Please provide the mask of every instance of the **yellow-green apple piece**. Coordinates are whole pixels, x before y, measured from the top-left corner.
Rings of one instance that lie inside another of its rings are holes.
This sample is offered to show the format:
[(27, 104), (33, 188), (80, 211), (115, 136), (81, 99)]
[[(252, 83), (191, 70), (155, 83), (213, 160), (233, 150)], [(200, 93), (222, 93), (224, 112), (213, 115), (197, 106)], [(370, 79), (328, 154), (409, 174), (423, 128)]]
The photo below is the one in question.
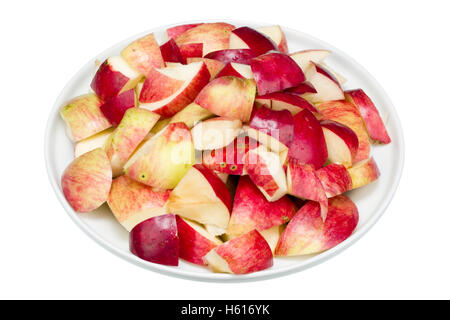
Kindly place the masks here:
[(304, 50), (296, 52), (290, 54), (290, 56), (299, 66), (305, 73), (310, 65), (311, 67), (310, 62), (318, 63), (322, 63), (331, 53), (331, 51), (325, 50), (313, 49), (315, 50)]
[(126, 229), (130, 231), (139, 223), (152, 217), (167, 214), (166, 203), (170, 194), (170, 190), (162, 191), (158, 191), (146, 185), (140, 183), (124, 175), (123, 175), (113, 180), (107, 201), (108, 205), (118, 222)]
[(96, 73), (91, 83), (91, 88), (103, 101), (107, 101), (123, 92), (134, 89), (142, 78), (142, 74), (141, 74), (130, 67), (124, 59), (120, 56), (116, 56), (109, 58), (102, 63)]
[(182, 122), (186, 124), (188, 128), (192, 129), (197, 122), (210, 118), (215, 115), (208, 110), (203, 108), (195, 103), (191, 103), (173, 116), (170, 120), (170, 123)]
[(244, 159), (245, 169), (250, 178), (266, 198), (269, 202), (277, 201), (287, 194), (288, 190), (286, 175), (280, 160), (279, 154), (269, 151), (265, 146), (261, 145), (260, 146), (247, 152)]
[(179, 254), (180, 258), (195, 264), (204, 265), (203, 257), (213, 249), (223, 243), (219, 238), (208, 233), (206, 229), (202, 225), (190, 220), (176, 216), (178, 230), (178, 234), (180, 241), (180, 250)]
[(358, 224), (359, 216), (357, 207), (349, 198), (343, 195), (329, 199), (329, 210), (327, 218), (324, 223), (321, 217), (319, 203), (312, 201), (307, 202), (296, 214), (288, 224), (282, 234), (275, 252), (275, 256), (288, 256), (305, 255), (319, 253), (334, 247), (348, 238), (353, 232)]
[(352, 183), (352, 189), (360, 188), (378, 179), (380, 175), (379, 169), (374, 159), (372, 157), (357, 163), (352, 167), (348, 169), (348, 171), (351, 177)]
[[(161, 119), (156, 122), (156, 123), (150, 131), (150, 134), (155, 135), (166, 127), (167, 127), (168, 124), (171, 123), (171, 118), (164, 118), (166, 119)], [(176, 122), (178, 122), (177, 120)]]
[(269, 245), (261, 234), (258, 231), (254, 230), (226, 242), (210, 251), (204, 258), (205, 263), (215, 272), (238, 274), (246, 274), (263, 270), (269, 268), (273, 265), (273, 255)]
[(228, 76), (215, 79), (203, 88), (203, 89), (195, 99), (195, 103), (215, 114), (219, 116), (226, 117), (233, 119), (238, 119), (244, 122), (248, 122), (250, 118), (256, 92), (256, 86), (254, 80), (237, 78)]
[(121, 51), (121, 55), (126, 62), (134, 69), (140, 73), (146, 76), (151, 72), (153, 68), (160, 68), (164, 67), (164, 62), (161, 51), (153, 33), (152, 33), (145, 36), (134, 41)]
[(275, 25), (271, 26), (267, 26), (258, 28), (255, 29), (259, 32), (270, 38), (277, 46), (280, 51), (287, 54), (289, 52), (288, 47), (287, 41), (284, 33), (279, 25)]
[(354, 90), (346, 91), (345, 94), (346, 100), (353, 104), (359, 111), (363, 119), (368, 133), (371, 139), (376, 142), (387, 144), (392, 142), (381, 117), (375, 105), (367, 94), (361, 89)]
[(193, 57), (191, 58), (187, 58), (187, 62), (188, 64), (196, 62), (204, 62), (206, 65), (210, 73), (210, 80), (214, 79), (220, 71), (224, 68), (225, 65), (226, 64), (220, 61), (206, 58)]
[(94, 135), (111, 127), (111, 124), (101, 111), (100, 107), (103, 103), (96, 94), (90, 93), (92, 94), (83, 95), (73, 99), (60, 109), (60, 114), (66, 125), (66, 130), (67, 134), (72, 141), (77, 142)]
[(129, 158), (144, 139), (158, 120), (160, 116), (148, 110), (140, 108), (130, 108), (125, 113), (122, 120), (111, 136), (110, 136), (105, 145), (105, 150), (110, 160), (113, 171), (113, 176), (115, 177), (123, 173), (123, 167)]
[(284, 224), (290, 220), (297, 210), (296, 205), (285, 195), (278, 200), (270, 203), (263, 194), (248, 176), (242, 176), (239, 180), (234, 199), (233, 209), (226, 233), (232, 238), (243, 234), (255, 229), (259, 231), (268, 229)]
[(104, 149), (105, 144), (111, 134), (114, 132), (115, 128), (110, 128), (103, 131), (92, 136), (82, 140), (76, 143), (74, 147), (74, 157), (76, 158), (86, 153), (95, 149), (100, 148)]
[(185, 218), (207, 225), (211, 225), (221, 229), (226, 229), (228, 224), (232, 206), (232, 201), (230, 193), (225, 184), (215, 173), (202, 165), (196, 164), (189, 170), (172, 192), (169, 198), (168, 205), (168, 210)]
[(225, 118), (227, 117), (217, 117), (200, 122), (194, 126), (191, 132), (194, 142), (194, 148), (197, 150), (211, 150), (225, 147), (226, 146), (234, 141), (241, 131), (242, 123), (240, 120)]
[(94, 210), (101, 206), (107, 199), (110, 189), (112, 181), (112, 169), (108, 157), (103, 149), (98, 148), (82, 155), (72, 161), (62, 174), (61, 185), (64, 196), (73, 209), (77, 212), (89, 212)]
[(328, 198), (334, 197), (352, 189), (352, 180), (350, 175), (345, 166), (338, 164), (331, 164), (316, 171), (316, 174), (319, 179), (320, 180)]
[(327, 70), (322, 66), (311, 61), (311, 65), (306, 69), (305, 73), (306, 81), (312, 84), (317, 93), (306, 93), (302, 95), (305, 99), (313, 103), (317, 103), (336, 100), (341, 100), (345, 99), (344, 93), (337, 79)]
[(229, 45), (229, 40), (231, 32), (235, 27), (230, 24), (219, 22), (217, 23), (204, 23), (197, 26), (189, 29), (176, 37), (175, 40), (178, 46), (187, 45), (185, 44), (202, 43), (203, 45), (203, 57), (210, 52), (219, 50), (228, 49)]
[(189, 130), (184, 123), (174, 123), (169, 125), (145, 143), (128, 161), (124, 167), (126, 175), (137, 181), (158, 189), (173, 189), (194, 164), (194, 150), (192, 138)]
[(161, 69), (155, 69), (149, 74), (144, 83), (139, 97), (140, 107), (145, 108), (159, 114), (164, 117), (171, 117), (191, 103), (203, 88), (210, 81), (210, 74), (206, 66), (203, 62), (197, 62), (186, 65), (182, 65), (174, 67)]
[(350, 103), (346, 101), (329, 101), (317, 105), (318, 108), (321, 114), (319, 119), (336, 121), (350, 128), (358, 136), (358, 150), (355, 157), (353, 158), (353, 162), (358, 162), (369, 158), (370, 152), (370, 141), (362, 119), (357, 109)]

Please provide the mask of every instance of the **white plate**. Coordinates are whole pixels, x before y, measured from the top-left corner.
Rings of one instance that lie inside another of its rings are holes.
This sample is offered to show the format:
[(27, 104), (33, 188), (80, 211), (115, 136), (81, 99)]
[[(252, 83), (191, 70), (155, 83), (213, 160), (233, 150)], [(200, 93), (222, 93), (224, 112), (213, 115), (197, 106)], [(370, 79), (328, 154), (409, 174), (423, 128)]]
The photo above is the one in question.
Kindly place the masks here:
[[(161, 39), (162, 32), (170, 26), (164, 26), (127, 39), (106, 50), (87, 63), (69, 82), (56, 100), (48, 120), (45, 142), (45, 152), (47, 168), (50, 180), (58, 198), (69, 215), (80, 228), (100, 245), (122, 258), (148, 269), (176, 277), (207, 281), (219, 281), (223, 282), (250, 281), (272, 278), (300, 271), (327, 260), (342, 251), (356, 241), (376, 223), (388, 206), (395, 192), (401, 176), (404, 160), (404, 142), (400, 122), (394, 107), (384, 90), (366, 70), (346, 54), (328, 44), (303, 33), (283, 27), (287, 38), (290, 52), (305, 49), (328, 49), (334, 53), (325, 61), (331, 68), (344, 76), (348, 80), (344, 88), (363, 88), (376, 104), (387, 126), (388, 131), (392, 139), (392, 143), (386, 146), (373, 146), (372, 153), (382, 173), (379, 180), (363, 188), (350, 192), (349, 196), (356, 204), (359, 210), (360, 218), (358, 226), (352, 236), (337, 246), (320, 254), (302, 257), (275, 258), (273, 268), (251, 274), (238, 276), (225, 274), (215, 274), (204, 268), (182, 261), (178, 267), (169, 267), (151, 263), (140, 259), (128, 251), (128, 233), (114, 218), (106, 205), (91, 213), (81, 215), (74, 212), (63, 196), (59, 179), (64, 169), (73, 159), (73, 144), (66, 136), (63, 122), (59, 115), (59, 108), (69, 99), (89, 91), (89, 85), (96, 69), (94, 62), (98, 60), (102, 61), (111, 56), (118, 55), (123, 47), (135, 39), (151, 32), (155, 33), (157, 39)], [(242, 21), (226, 21), (237, 26), (245, 26), (257, 27), (265, 24)]]

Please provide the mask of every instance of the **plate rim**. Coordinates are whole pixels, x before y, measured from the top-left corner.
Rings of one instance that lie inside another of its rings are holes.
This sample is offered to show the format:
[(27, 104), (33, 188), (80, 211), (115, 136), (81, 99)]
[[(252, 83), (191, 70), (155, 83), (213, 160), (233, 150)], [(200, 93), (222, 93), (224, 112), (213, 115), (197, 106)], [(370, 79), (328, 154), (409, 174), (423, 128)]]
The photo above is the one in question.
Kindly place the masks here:
[(69, 216), (82, 231), (101, 246), (117, 256), (140, 267), (168, 276), (195, 281), (223, 283), (256, 281), (272, 279), (303, 271), (326, 261), (340, 253), (355, 243), (373, 227), (385, 212), (394, 197), (403, 173), (405, 157), (405, 146), (403, 130), (397, 111), (386, 91), (368, 71), (348, 54), (328, 43), (303, 32), (280, 25), (282, 29), (299, 35), (345, 57), (352, 65), (364, 73), (375, 89), (383, 98), (386, 103), (385, 107), (389, 112), (390, 121), (393, 121), (398, 132), (398, 160), (396, 164), (394, 182), (389, 189), (388, 195), (364, 225), (343, 242), (328, 250), (312, 257), (302, 264), (285, 267), (281, 269), (269, 269), (259, 272), (243, 275), (236, 275), (212, 273), (198, 273), (181, 269), (151, 263), (140, 259), (130, 253), (126, 253), (117, 248), (101, 237), (90, 227), (81, 220), (65, 199), (58, 183), (61, 177), (56, 177), (51, 166), (50, 145), (50, 139), (52, 123), (58, 115), (62, 98), (71, 87), (75, 79), (99, 57), (139, 37), (152, 32), (157, 32), (177, 25), (184, 24), (206, 22), (225, 22), (237, 25), (271, 25), (253, 20), (215, 19), (205, 19), (201, 20), (192, 20), (174, 23), (149, 29), (118, 42), (104, 50), (80, 68), (69, 80), (65, 85), (56, 99), (48, 117), (45, 132), (44, 149), (46, 168), (50, 183), (59, 201)]

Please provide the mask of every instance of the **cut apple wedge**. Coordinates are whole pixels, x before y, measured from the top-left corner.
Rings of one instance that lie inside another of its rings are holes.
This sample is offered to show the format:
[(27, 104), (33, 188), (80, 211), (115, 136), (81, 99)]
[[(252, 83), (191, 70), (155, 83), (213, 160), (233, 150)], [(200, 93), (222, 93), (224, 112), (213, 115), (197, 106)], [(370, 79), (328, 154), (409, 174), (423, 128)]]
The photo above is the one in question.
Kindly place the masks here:
[(256, 57), (258, 55), (250, 49), (227, 49), (211, 52), (204, 57), (207, 58), (217, 60), (223, 62), (224, 64), (233, 63), (237, 63), (249, 65), (252, 58)]
[(77, 142), (92, 136), (109, 128), (112, 126), (108, 119), (103, 114), (100, 109), (100, 106), (104, 103), (94, 94), (88, 94), (77, 97), (71, 100), (64, 106), (60, 109), (60, 114), (66, 125), (66, 132), (68, 136), (72, 141)]
[(326, 194), (328, 198), (334, 197), (352, 189), (352, 180), (350, 175), (345, 166), (338, 164), (331, 164), (316, 171), (317, 176), (321, 182)]
[(235, 120), (222, 117), (219, 117), (203, 121), (194, 126), (191, 132), (194, 142), (194, 148), (197, 150), (210, 150), (222, 148), (233, 142), (240, 132), (242, 127), (242, 122), (239, 120)]
[(187, 58), (187, 62), (188, 64), (196, 62), (204, 62), (206, 65), (210, 73), (210, 80), (214, 79), (220, 71), (224, 68), (225, 65), (226, 64), (220, 61), (206, 58)]
[(255, 229), (260, 231), (284, 224), (289, 221), (296, 212), (297, 207), (287, 196), (283, 196), (278, 200), (270, 203), (263, 194), (248, 176), (242, 176), (239, 180), (234, 200), (233, 210), (230, 221), (228, 225), (227, 234), (232, 238), (236, 237)]
[(294, 134), (294, 120), (292, 114), (286, 110), (276, 111), (262, 106), (262, 107), (254, 111), (248, 126), (244, 129), (250, 137), (258, 141), (274, 152), (280, 153), (287, 150), (291, 144)]
[(157, 191), (146, 185), (139, 183), (132, 179), (124, 175), (114, 179), (110, 191), (107, 202), (109, 207), (117, 220), (124, 228), (130, 231), (139, 223), (152, 217), (167, 214), (166, 203), (170, 195), (170, 191)]
[(331, 53), (331, 51), (325, 50), (304, 50), (293, 53), (291, 53), (290, 56), (299, 66), (305, 73), (306, 71), (310, 65), (311, 62), (316, 63), (320, 63), (324, 61)]
[(286, 89), (286, 92), (294, 93), (300, 95), (308, 93), (317, 93), (317, 91), (310, 83), (306, 82), (303, 83), (293, 88)]
[(179, 49), (183, 60), (186, 61), (191, 58), (201, 58), (203, 55), (203, 43), (192, 43), (188, 44), (180, 45)]
[(353, 90), (347, 91), (345, 93), (346, 100), (353, 104), (359, 111), (364, 121), (367, 131), (369, 135), (372, 140), (380, 143), (387, 144), (391, 142), (390, 136), (389, 135), (378, 111), (375, 105), (362, 89)]
[(106, 154), (103, 149), (98, 148), (82, 155), (72, 161), (64, 171), (61, 178), (61, 188), (66, 199), (71, 206), (75, 211), (80, 213), (93, 211), (102, 205), (107, 199), (112, 181), (112, 171), (110, 163)]
[(220, 77), (222, 78), (217, 78), (204, 87), (195, 99), (195, 103), (215, 114), (219, 116), (226, 117), (233, 119), (237, 119), (243, 122), (248, 122), (250, 118), (253, 106), (256, 90), (255, 81), (248, 79), (243, 79), (235, 77)]
[(119, 125), (111, 135), (105, 145), (105, 150), (111, 163), (113, 174), (113, 178), (123, 173), (123, 167), (129, 158), (144, 139), (149, 133), (151, 129), (157, 122), (160, 116), (148, 110), (140, 108), (130, 108), (125, 113), (122, 120)]
[(203, 56), (204, 56), (211, 52), (230, 48), (229, 47), (229, 40), (231, 32), (235, 28), (233, 25), (219, 22), (220, 23), (206, 23), (200, 24), (192, 28), (190, 28), (176, 37), (175, 40), (179, 46), (195, 43), (203, 43)]
[(252, 59), (250, 64), (258, 89), (258, 95), (263, 95), (274, 92), (297, 86), (305, 80), (305, 76), (300, 68), (290, 56), (277, 52), (270, 52)]
[(230, 37), (229, 49), (249, 49), (253, 51), (256, 57), (257, 56), (261, 55), (273, 50), (277, 51), (278, 49), (277, 45), (267, 36), (262, 33), (255, 30), (249, 27), (241, 27), (233, 30)]
[(109, 58), (101, 64), (94, 77), (91, 83), (91, 88), (103, 101), (107, 101), (121, 93), (135, 88), (141, 79), (143, 75), (132, 69), (122, 57), (117, 56)]
[(284, 229), (284, 225), (280, 225), (267, 229), (258, 231), (261, 235), (266, 241), (271, 249), (273, 255), (277, 246), (282, 233)]
[(269, 151), (266, 147), (262, 145), (254, 149), (249, 150), (245, 156), (245, 169), (249, 176), (253, 182), (270, 202), (277, 201), (286, 194), (288, 190), (287, 188), (286, 175), (284, 171), (278, 154)]
[(257, 96), (255, 101), (260, 104), (264, 104), (274, 110), (286, 110), (290, 111), (292, 115), (296, 115), (303, 110), (306, 109), (314, 113), (319, 113), (315, 106), (303, 98), (296, 94), (285, 92), (274, 92), (265, 95)]
[(180, 246), (175, 215), (171, 214), (167, 214), (150, 218), (140, 223), (133, 228), (130, 233), (129, 240), (130, 251), (135, 255), (144, 260), (162, 265), (177, 266), (179, 258), (179, 250)]
[(239, 274), (244, 274), (263, 270), (273, 266), (273, 256), (270, 246), (258, 231), (254, 230), (250, 232), (229, 241), (217, 247), (209, 252), (204, 258), (205, 263), (215, 272)]
[(380, 175), (379, 169), (374, 159), (372, 157), (368, 159), (357, 163), (353, 167), (348, 169), (348, 171), (351, 177), (352, 183), (352, 189), (360, 188), (378, 179)]
[(131, 178), (137, 181), (158, 189), (173, 189), (188, 171), (194, 163), (194, 150), (193, 143), (189, 128), (183, 123), (178, 122), (169, 125), (149, 140), (137, 150), (124, 166), (125, 174)]
[(358, 162), (369, 158), (370, 152), (370, 141), (362, 119), (358, 111), (351, 103), (344, 101), (330, 101), (316, 105), (321, 113), (320, 118), (322, 119), (331, 120), (342, 124), (350, 128), (358, 136), (358, 150), (355, 157), (353, 158), (353, 162)]
[(170, 39), (162, 45), (161, 44), (160, 48), (164, 62), (168, 62), (175, 63), (180, 63), (184, 64), (186, 63), (186, 59), (184, 59), (179, 47), (173, 39)]
[(171, 39), (172, 38), (174, 39), (188, 30), (196, 27), (200, 25), (202, 23), (197, 23), (199, 24), (187, 24), (175, 26), (167, 29), (166, 31), (166, 35), (167, 39)]
[[(157, 121), (150, 131), (148, 139), (149, 138), (150, 138), (158, 133), (168, 126), (169, 123), (171, 123), (171, 118), (164, 118), (166, 119), (161, 119)], [(183, 121), (178, 121), (181, 122)]]
[(188, 128), (191, 129), (193, 128), (195, 124), (203, 120), (205, 120), (214, 116), (214, 114), (198, 105), (195, 103), (191, 103), (176, 114), (170, 119), (170, 123), (182, 122), (185, 123)]
[(327, 147), (322, 128), (319, 122), (311, 112), (306, 109), (294, 116), (294, 137), (288, 152), (289, 158), (295, 159), (301, 163), (306, 164), (311, 164), (316, 169), (322, 168), (327, 158)]
[(253, 79), (253, 74), (249, 65), (237, 63), (229, 63), (217, 74), (217, 78), (225, 76), (231, 76), (238, 77), (244, 79)]
[(322, 66), (318, 64), (312, 62), (312, 64), (305, 72), (306, 80), (313, 86), (317, 93), (306, 93), (301, 96), (313, 103), (326, 102), (326, 101), (341, 100), (345, 99), (344, 93), (339, 83), (335, 77)]
[(321, 212), (321, 216), (324, 222), (326, 220), (328, 208), (328, 199), (324, 188), (312, 165), (304, 164), (300, 163), (296, 160), (290, 159), (287, 168), (286, 177), (287, 175), (287, 190), (289, 194), (302, 199), (315, 201), (320, 204)]
[(178, 235), (180, 240), (180, 250), (179, 257), (192, 263), (204, 266), (203, 257), (213, 249), (223, 243), (219, 238), (208, 233), (204, 227), (197, 223), (177, 216)]
[(329, 199), (329, 209), (328, 216), (325, 222), (321, 219), (320, 210), (320, 205), (316, 202), (310, 201), (300, 209), (289, 223), (281, 236), (277, 247), (275, 251), (275, 255), (280, 256), (286, 256), (305, 255), (317, 253), (327, 250), (339, 244), (349, 237), (353, 232), (358, 224), (359, 216), (357, 208), (353, 202), (347, 196), (341, 195), (336, 197)]
[(112, 98), (103, 104), (100, 108), (102, 112), (112, 125), (117, 126), (121, 121), (126, 111), (129, 109), (137, 106), (137, 101), (135, 92), (134, 88), (124, 92)]
[(352, 166), (353, 162), (358, 150), (359, 143), (357, 135), (353, 130), (346, 126), (337, 122), (329, 120), (324, 120), (320, 122), (322, 127), (327, 147), (328, 158), (328, 162), (333, 163), (338, 163), (343, 165), (347, 168)]
[(127, 46), (121, 53), (122, 58), (135, 70), (141, 74), (147, 76), (151, 72), (153, 68), (160, 68), (164, 67), (164, 62), (159, 45), (155, 39), (154, 34), (151, 33), (143, 37), (136, 40)]
[(109, 137), (115, 129), (116, 128), (110, 128), (108, 129), (103, 131), (90, 137), (80, 141), (75, 144), (74, 151), (74, 157), (76, 158), (88, 152), (98, 148), (104, 149), (105, 144)]
[(170, 68), (160, 69), (155, 69), (149, 75), (145, 81), (139, 99), (141, 108), (144, 108), (159, 114), (164, 117), (170, 117), (177, 113), (192, 102), (204, 86), (206, 86), (210, 79), (210, 74), (206, 66), (203, 62), (197, 62)]
[(232, 206), (232, 201), (231, 196), (226, 186), (218, 176), (213, 172), (202, 165), (197, 164), (190, 169), (172, 192), (169, 198), (168, 205), (168, 210), (185, 218), (207, 225), (211, 225), (225, 230), (228, 224)]
[(284, 33), (279, 25), (272, 25), (274, 26), (269, 26), (257, 28), (256, 30), (271, 39), (277, 46), (280, 52), (288, 54), (287, 53), (289, 52), (288, 47), (287, 41)]

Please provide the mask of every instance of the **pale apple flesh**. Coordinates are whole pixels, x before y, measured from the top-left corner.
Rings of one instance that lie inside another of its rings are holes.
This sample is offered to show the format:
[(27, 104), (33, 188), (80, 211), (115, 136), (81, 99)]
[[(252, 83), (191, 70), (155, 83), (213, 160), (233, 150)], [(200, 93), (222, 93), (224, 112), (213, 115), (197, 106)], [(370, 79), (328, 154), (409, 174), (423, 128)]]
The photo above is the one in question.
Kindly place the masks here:
[(271, 39), (277, 46), (280, 52), (285, 53), (287, 54), (289, 51), (287, 41), (284, 33), (279, 25), (273, 25), (275, 26), (270, 26), (262, 27), (255, 29), (259, 32), (262, 33)]
[(203, 120), (205, 120), (214, 116), (214, 114), (198, 105), (194, 103), (191, 103), (173, 116), (169, 122), (172, 123), (181, 122), (185, 123), (188, 128), (191, 129), (193, 128), (195, 124)]
[(194, 126), (191, 132), (194, 142), (194, 148), (197, 150), (210, 150), (222, 148), (233, 142), (240, 132), (242, 127), (242, 122), (239, 120), (235, 120), (222, 117), (219, 117), (203, 121)]
[(109, 137), (113, 132), (116, 128), (110, 128), (106, 130), (105, 130), (90, 137), (82, 140), (76, 143), (74, 149), (74, 157), (76, 158), (86, 153), (95, 149), (100, 148), (104, 149), (105, 144)]
[(317, 93), (306, 93), (302, 95), (305, 99), (313, 103), (317, 103), (336, 100), (342, 100), (345, 98), (344, 93), (338, 81), (334, 77), (334, 76), (322, 67), (317, 64), (313, 63), (305, 72), (306, 81), (312, 84)]
[(217, 75), (217, 78), (225, 76), (233, 76), (238, 77), (244, 79), (253, 79), (253, 74), (249, 65), (231, 62), (226, 65), (225, 66)]
[(309, 66), (310, 68), (310, 64), (311, 62), (318, 63), (322, 63), (331, 53), (331, 51), (325, 50), (321, 50), (315, 49), (317, 50), (304, 50), (293, 53), (290, 54), (290, 56), (299, 66), (305, 73)]
[(216, 60), (205, 58), (187, 58), (187, 62), (188, 64), (196, 62), (203, 62), (205, 63), (207, 68), (210, 73), (210, 80), (213, 80), (217, 75), (224, 67), (225, 65), (223, 62)]

